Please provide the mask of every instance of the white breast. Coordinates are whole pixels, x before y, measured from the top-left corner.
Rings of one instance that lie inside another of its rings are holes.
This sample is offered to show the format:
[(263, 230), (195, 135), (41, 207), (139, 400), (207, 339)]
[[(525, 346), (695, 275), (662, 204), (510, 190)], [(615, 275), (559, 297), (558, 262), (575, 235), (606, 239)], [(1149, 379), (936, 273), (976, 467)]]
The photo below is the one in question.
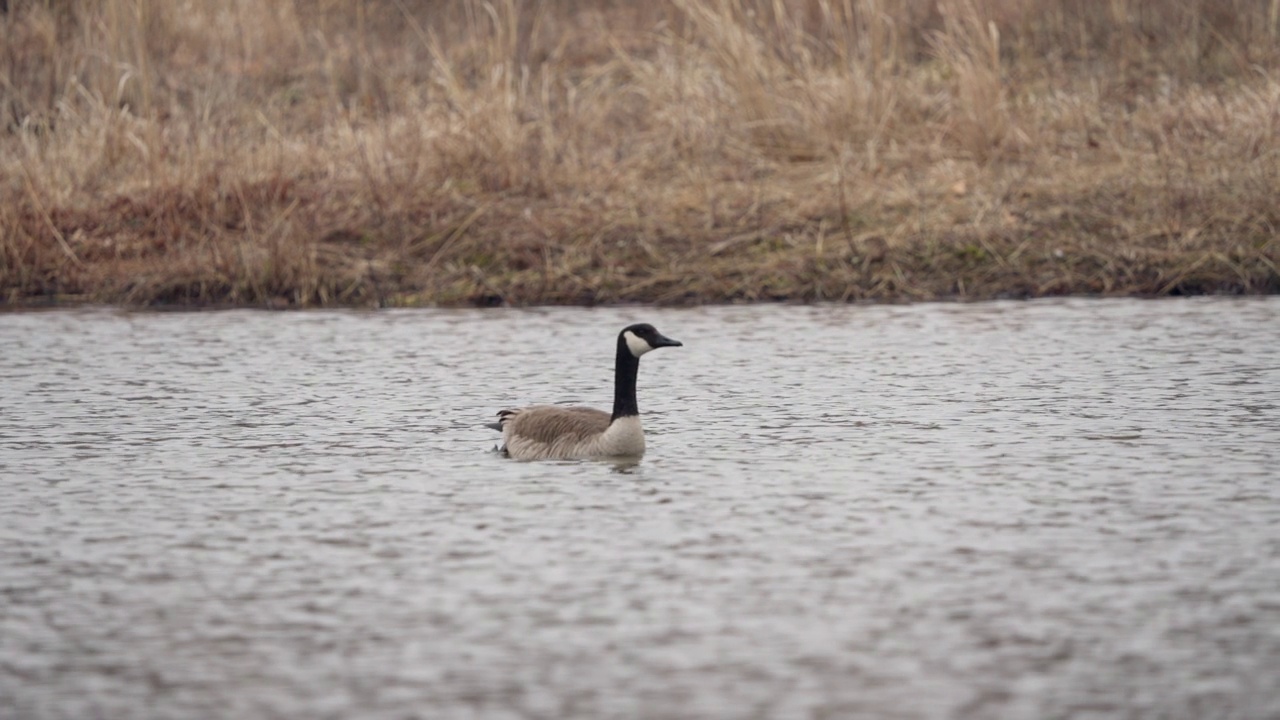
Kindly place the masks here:
[(592, 457), (634, 457), (643, 455), (645, 448), (644, 434), (639, 416), (631, 416), (618, 419), (612, 422), (606, 431), (593, 441), (593, 451), (588, 454)]

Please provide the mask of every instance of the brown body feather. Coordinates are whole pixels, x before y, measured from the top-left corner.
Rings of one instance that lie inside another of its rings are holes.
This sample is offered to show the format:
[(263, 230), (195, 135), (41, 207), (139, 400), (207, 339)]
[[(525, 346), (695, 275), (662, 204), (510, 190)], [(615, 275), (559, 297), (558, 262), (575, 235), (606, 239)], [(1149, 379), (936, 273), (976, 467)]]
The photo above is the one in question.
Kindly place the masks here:
[(610, 424), (610, 414), (593, 408), (544, 405), (536, 405), (514, 410), (506, 410), (499, 414), (504, 431), (541, 443), (551, 444), (563, 437), (576, 442), (604, 432)]
[(643, 455), (645, 443), (639, 417), (633, 416), (614, 421), (608, 413), (593, 408), (542, 405), (502, 411), (498, 414), (504, 440), (504, 450), (512, 457), (522, 459), (561, 459), (591, 457), (627, 457)]

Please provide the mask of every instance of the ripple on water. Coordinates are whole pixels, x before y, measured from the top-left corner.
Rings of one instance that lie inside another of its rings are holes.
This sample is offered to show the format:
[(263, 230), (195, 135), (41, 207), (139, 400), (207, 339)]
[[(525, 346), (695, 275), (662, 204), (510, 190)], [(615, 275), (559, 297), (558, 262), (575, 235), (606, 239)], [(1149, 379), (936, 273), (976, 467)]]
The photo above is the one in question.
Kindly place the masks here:
[[(955, 305), (492, 311), (139, 314), (85, 311), (0, 315), (5, 360), (0, 410), (0, 717), (944, 717), (1278, 717), (1280, 650), (1280, 372), (1280, 301), (1219, 299), (1168, 302), (1080, 301)], [(498, 435), (481, 427), (499, 407), (546, 400), (607, 404), (613, 331), (632, 320), (650, 320), (686, 347), (646, 356), (639, 384), (651, 449), (642, 463), (512, 463), (492, 452)]]

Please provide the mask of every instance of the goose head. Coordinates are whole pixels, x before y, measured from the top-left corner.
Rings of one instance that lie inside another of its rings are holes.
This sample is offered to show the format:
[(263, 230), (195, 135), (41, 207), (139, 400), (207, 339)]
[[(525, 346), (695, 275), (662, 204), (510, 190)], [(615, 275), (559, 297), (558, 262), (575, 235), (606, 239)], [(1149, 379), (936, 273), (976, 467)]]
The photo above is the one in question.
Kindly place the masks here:
[(650, 351), (662, 347), (681, 347), (682, 343), (667, 337), (658, 332), (652, 325), (644, 323), (627, 326), (620, 334), (620, 341), (624, 343), (630, 353), (637, 358)]

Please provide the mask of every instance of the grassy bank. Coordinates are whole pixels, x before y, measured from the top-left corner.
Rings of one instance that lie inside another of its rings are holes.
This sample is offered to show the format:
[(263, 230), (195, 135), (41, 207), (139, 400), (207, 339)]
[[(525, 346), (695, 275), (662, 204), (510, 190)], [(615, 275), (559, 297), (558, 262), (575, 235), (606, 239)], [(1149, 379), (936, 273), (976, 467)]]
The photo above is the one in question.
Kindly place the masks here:
[(977, 298), (1076, 294), (1280, 293), (1280, 0), (669, 0), (649, 4), (610, 0), (331, 0), (257, 1), (9, 0), (0, 27), (0, 303), (16, 306), (58, 299), (127, 304), (287, 306)]

